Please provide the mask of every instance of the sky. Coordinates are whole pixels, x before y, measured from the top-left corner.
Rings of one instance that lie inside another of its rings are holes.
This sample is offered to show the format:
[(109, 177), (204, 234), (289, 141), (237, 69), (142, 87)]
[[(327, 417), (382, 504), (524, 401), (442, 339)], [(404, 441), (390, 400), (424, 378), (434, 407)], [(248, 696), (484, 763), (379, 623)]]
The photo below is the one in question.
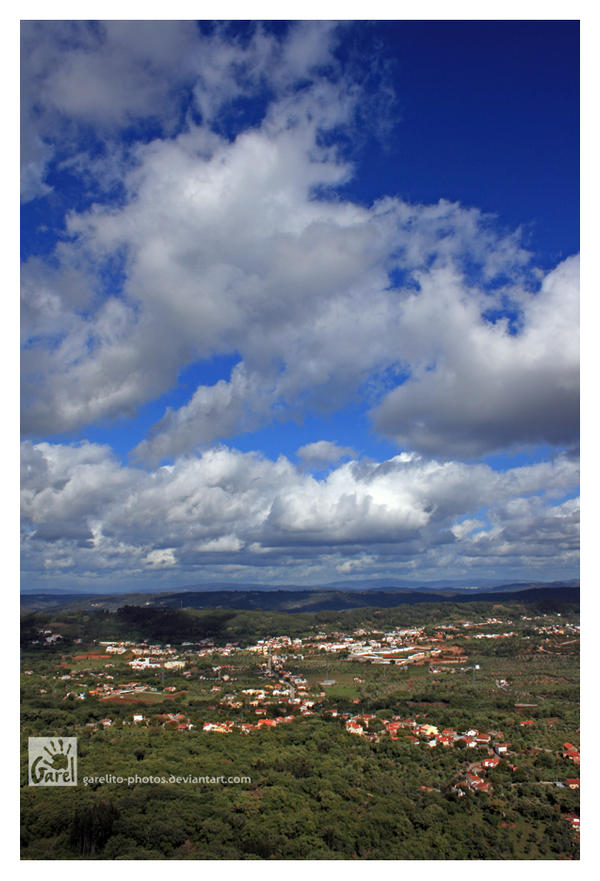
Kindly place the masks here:
[(32, 21), (21, 25), (21, 411), (22, 589), (96, 592), (229, 585), (485, 584), (579, 577), (579, 29), (577, 21), (242, 21)]

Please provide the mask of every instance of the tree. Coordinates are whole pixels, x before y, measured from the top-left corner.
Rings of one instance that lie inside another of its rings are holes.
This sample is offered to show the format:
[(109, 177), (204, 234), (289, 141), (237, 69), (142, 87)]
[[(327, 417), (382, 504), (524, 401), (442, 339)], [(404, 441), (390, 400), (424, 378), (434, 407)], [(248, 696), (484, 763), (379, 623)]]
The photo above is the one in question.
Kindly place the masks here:
[(70, 837), (71, 843), (84, 857), (94, 856), (96, 852), (102, 848), (112, 833), (113, 825), (119, 815), (119, 811), (111, 801), (98, 801), (87, 805), (76, 808), (71, 823), (71, 830)]

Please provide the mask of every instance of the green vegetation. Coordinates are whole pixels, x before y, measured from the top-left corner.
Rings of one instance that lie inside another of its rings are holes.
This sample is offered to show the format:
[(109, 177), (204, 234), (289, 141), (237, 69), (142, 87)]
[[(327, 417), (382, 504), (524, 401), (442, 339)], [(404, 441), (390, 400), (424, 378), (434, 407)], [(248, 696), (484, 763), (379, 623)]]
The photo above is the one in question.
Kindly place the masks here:
[[(563, 756), (563, 743), (579, 744), (579, 649), (576, 611), (571, 604), (552, 607), (503, 601), (496, 603), (425, 604), (383, 610), (371, 608), (293, 614), (223, 609), (184, 610), (130, 606), (114, 612), (65, 609), (28, 613), (23, 618), (22, 734), (22, 858), (38, 859), (578, 859), (578, 837), (564, 817), (579, 813), (579, 792), (563, 784), (579, 775), (579, 767)], [(402, 667), (364, 662), (344, 651), (333, 653), (316, 647), (319, 632), (337, 640), (359, 628), (371, 633), (418, 625), (420, 645), (460, 648), (460, 661), (441, 664), (432, 659)], [(78, 736), (78, 787), (33, 787), (27, 785), (27, 736)], [(449, 747), (412, 742), (413, 728), (401, 727), (393, 739), (386, 727), (393, 718), (462, 732), (475, 728), (509, 744), (509, 754), (493, 769), (481, 771), (491, 791), (472, 791), (464, 782), (473, 765), (492, 753), (490, 748), (469, 749), (462, 740)], [(130, 669), (131, 652), (107, 655), (101, 640), (145, 640), (158, 643), (205, 642), (177, 649), (187, 669)], [(282, 668), (301, 682), (314, 707), (303, 716), (283, 696), (272, 695), (257, 709), (252, 691), (277, 689)], [(257, 639), (284, 634), (305, 642), (272, 649), (278, 672), (268, 677), (265, 658), (253, 646)], [(358, 715), (371, 716), (361, 737), (346, 731), (346, 720)], [(243, 783), (169, 782), (170, 778), (251, 778)], [(295, 713), (294, 721), (257, 729), (257, 712), (269, 720)], [(117, 696), (111, 689), (134, 680), (140, 690)], [(226, 735), (201, 730), (208, 723), (232, 725)], [(59, 632), (62, 638), (48, 645), (40, 631)], [(499, 621), (480, 626), (481, 618)], [(134, 712), (145, 718), (134, 724)]]

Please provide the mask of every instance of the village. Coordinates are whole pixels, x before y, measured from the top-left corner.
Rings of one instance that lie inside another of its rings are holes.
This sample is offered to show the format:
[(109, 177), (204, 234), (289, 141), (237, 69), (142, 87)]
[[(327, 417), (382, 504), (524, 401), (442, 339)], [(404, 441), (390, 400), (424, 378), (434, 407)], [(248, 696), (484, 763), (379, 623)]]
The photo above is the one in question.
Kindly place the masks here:
[[(334, 630), (292, 638), (286, 635), (270, 636), (245, 646), (234, 641), (219, 645), (210, 639), (172, 645), (144, 640), (97, 640), (84, 652), (81, 639), (74, 640), (80, 648), (72, 657), (77, 666), (49, 677), (65, 686), (63, 701), (95, 701), (107, 708), (106, 716), (84, 723), (87, 730), (156, 726), (179, 732), (199, 731), (205, 735), (248, 734), (267, 731), (317, 715), (336, 722), (349, 734), (377, 744), (387, 738), (424, 749), (465, 750), (460, 773), (451, 783), (459, 799), (468, 792), (493, 795), (493, 785), (487, 775), (501, 765), (513, 773), (519, 768), (519, 755), (498, 728), (469, 725), (462, 730), (438, 724), (428, 713), (427, 718), (360, 711), (361, 697), (350, 698), (356, 709), (340, 708), (335, 697), (337, 682), (326, 669), (330, 663), (337, 671), (347, 666), (399, 667), (401, 677), (413, 669), (433, 675), (449, 672), (476, 676), (479, 666), (468, 657), (464, 641), (509, 639), (515, 635), (515, 622), (497, 617), (383, 630), (356, 628), (350, 633)], [(578, 638), (579, 625), (542, 616), (521, 616), (516, 625), (522, 632), (525, 627), (540, 640), (540, 651), (551, 639)], [(202, 718), (184, 707), (175, 712), (151, 712), (152, 703), (185, 696), (194, 681), (213, 702), (207, 705)], [(579, 777), (568, 776), (568, 764), (580, 765), (579, 748), (566, 741), (555, 755), (565, 762), (565, 776), (558, 780), (540, 781), (540, 785), (579, 789)], [(309, 682), (298, 670), (306, 660), (326, 658), (325, 673)], [(60, 647), (62, 634), (43, 630), (39, 642)], [(130, 716), (110, 714), (110, 706), (134, 706)], [(510, 693), (512, 683), (505, 678), (495, 679), (496, 688)], [(514, 702), (515, 709), (522, 713), (535, 708), (537, 704)], [(350, 677), (355, 690), (365, 685), (365, 674)], [(579, 818), (573, 814), (564, 816), (575, 832), (579, 830)], [(535, 719), (520, 719), (519, 728), (535, 728)], [(254, 671), (248, 682), (248, 667), (239, 667), (236, 659), (244, 659)], [(40, 687), (40, 695), (49, 689)]]
[[(182, 770), (188, 757), (197, 764), (234, 761), (241, 756), (276, 785), (296, 779), (301, 791), (303, 776), (334, 752), (342, 769), (346, 760), (358, 769), (366, 762), (375, 763), (395, 780), (408, 804), (452, 804), (463, 817), (496, 815), (499, 827), (529, 837), (532, 821), (553, 823), (564, 848), (580, 846), (580, 772), (578, 682), (579, 619), (577, 613), (534, 612), (494, 605), (486, 615), (439, 609), (402, 615), (382, 611), (300, 624), (293, 615), (281, 621), (287, 632), (249, 621), (210, 637), (198, 628), (193, 636), (173, 638), (171, 626), (160, 632), (139, 624), (118, 630), (109, 618), (104, 632), (85, 626), (85, 617), (67, 624), (57, 615), (31, 629), (23, 653), (24, 737), (42, 735), (50, 729), (79, 737), (88, 770), (103, 768), (115, 749), (120, 767), (140, 760), (145, 771), (160, 767), (162, 755), (174, 757)], [(355, 769), (353, 779), (368, 803), (372, 789)], [(195, 619), (192, 610), (180, 622)]]

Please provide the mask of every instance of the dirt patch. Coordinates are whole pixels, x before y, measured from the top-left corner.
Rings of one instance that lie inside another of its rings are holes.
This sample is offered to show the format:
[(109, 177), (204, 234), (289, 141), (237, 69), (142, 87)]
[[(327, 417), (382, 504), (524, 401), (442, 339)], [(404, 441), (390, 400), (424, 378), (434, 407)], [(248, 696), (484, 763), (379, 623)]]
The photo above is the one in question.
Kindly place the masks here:
[(126, 695), (128, 696), (111, 695), (100, 699), (104, 702), (108, 702), (117, 703), (125, 705), (138, 704), (152, 704), (156, 702), (155, 700), (144, 695), (134, 696)]
[(546, 685), (551, 684), (573, 684), (573, 680), (570, 680), (562, 676), (543, 675), (539, 675), (533, 678), (536, 684), (542, 684)]
[(123, 704), (154, 704), (161, 700), (170, 700), (185, 693), (181, 691), (171, 694), (162, 694), (158, 693), (150, 694), (144, 694), (110, 695), (100, 698), (103, 702), (111, 702)]
[(80, 654), (74, 656), (74, 660), (100, 659), (106, 659), (112, 656), (108, 654), (90, 653)]
[(466, 655), (466, 651), (462, 647), (455, 645), (444, 645), (441, 649), (441, 658), (449, 657), (461, 657)]

